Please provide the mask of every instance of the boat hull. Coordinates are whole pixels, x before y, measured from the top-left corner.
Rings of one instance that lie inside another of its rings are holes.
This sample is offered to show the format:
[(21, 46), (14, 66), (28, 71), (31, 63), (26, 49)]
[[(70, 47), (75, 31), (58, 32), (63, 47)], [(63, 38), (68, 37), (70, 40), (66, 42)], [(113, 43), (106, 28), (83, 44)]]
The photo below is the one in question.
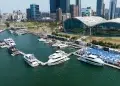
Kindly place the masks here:
[(48, 63), (50, 62), (47, 63), (49, 67), (50, 66), (57, 65), (69, 60), (71, 58), (66, 58), (57, 62), (56, 62)]
[(77, 59), (79, 60), (86, 63), (93, 65), (99, 66), (103, 66), (104, 64), (96, 62), (89, 61), (81, 57)]
[(24, 56), (24, 60), (27, 64), (28, 62), (28, 66), (29, 65), (32, 67), (36, 67), (40, 65), (38, 64), (34, 64), (30, 63)]

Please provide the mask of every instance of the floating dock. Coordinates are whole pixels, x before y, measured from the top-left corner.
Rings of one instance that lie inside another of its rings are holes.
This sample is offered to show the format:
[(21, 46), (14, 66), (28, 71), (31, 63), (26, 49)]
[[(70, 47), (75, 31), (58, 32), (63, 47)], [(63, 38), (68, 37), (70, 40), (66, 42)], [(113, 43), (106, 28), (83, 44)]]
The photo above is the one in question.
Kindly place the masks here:
[(117, 69), (119, 69), (120, 71), (120, 67), (117, 66), (112, 64), (106, 63), (104, 65)]

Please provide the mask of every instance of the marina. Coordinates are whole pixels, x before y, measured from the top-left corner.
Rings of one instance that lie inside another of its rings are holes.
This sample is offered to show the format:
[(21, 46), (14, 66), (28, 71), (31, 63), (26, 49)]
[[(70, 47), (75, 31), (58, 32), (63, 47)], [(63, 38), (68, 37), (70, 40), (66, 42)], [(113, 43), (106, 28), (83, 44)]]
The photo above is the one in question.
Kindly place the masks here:
[[(119, 67), (108, 63), (105, 63), (106, 66), (110, 66), (108, 67), (104, 67), (101, 68), (87, 64), (81, 62), (77, 60), (77, 56), (73, 55), (71, 55), (75, 53), (74, 51), (70, 51), (68, 47), (68, 49), (66, 48), (64, 49), (69, 55), (70, 60), (65, 62), (62, 64), (54, 66), (48, 67), (47, 65), (48, 57), (52, 54), (54, 54), (57, 50), (58, 49), (54, 48), (46, 43), (40, 42), (38, 41), (38, 37), (34, 36), (35, 35), (27, 34), (23, 36), (25, 37), (19, 36), (17, 36), (9, 34), (6, 30), (5, 32), (1, 33), (0, 36), (0, 40), (3, 40), (10, 37), (11, 38), (15, 41), (16, 45), (15, 45), (22, 55), (14, 56), (8, 56), (10, 55), (6, 52), (6, 48), (4, 49), (0, 49), (1, 54), (0, 63), (1, 64), (0, 67), (4, 66), (4, 69), (3, 69), (2, 70), (0, 76), (3, 77), (3, 73), (8, 76), (14, 76), (14, 78), (21, 77), (23, 78), (20, 79), (25, 85), (25, 83), (30, 86), (35, 85), (35, 83), (38, 83), (40, 84), (38, 85), (48, 85), (44, 82), (46, 81), (40, 82), (41, 79), (52, 81), (50, 77), (50, 76), (58, 80), (62, 82), (67, 85), (69, 85), (77, 83), (77, 85), (75, 86), (79, 86), (79, 81), (80, 79), (81, 85), (89, 85), (86, 83), (81, 83), (84, 82), (84, 79), (91, 77), (91, 74), (93, 74), (92, 77), (96, 80), (93, 81), (97, 83), (92, 84), (91, 82), (91, 85), (95, 86), (99, 84), (104, 85), (104, 84), (104, 81), (109, 82), (115, 81), (114, 85), (120, 81), (113, 80), (112, 78), (117, 77), (115, 78), (119, 79), (119, 71), (109, 68), (110, 67), (113, 67), (117, 69), (120, 69)], [(41, 66), (36, 67), (38, 68), (33, 68), (31, 67), (24, 61), (23, 56), (30, 53), (33, 53), (36, 58), (37, 58), (39, 63)], [(13, 79), (9, 79), (11, 78), (7, 79), (8, 83), (4, 83), (0, 83), (1, 86), (7, 85), (11, 85), (13, 83), (11, 83)], [(49, 83), (49, 85), (59, 85), (57, 84), (63, 85), (58, 82), (59, 83), (54, 83)], [(23, 85), (18, 82), (17, 80), (14, 84), (14, 85)], [(101, 77), (103, 76), (107, 79), (109, 76), (110, 78), (110, 80), (106, 80)], [(114, 83), (109, 83), (106, 85), (112, 86), (113, 84)], [(89, 49), (93, 54), (94, 50), (90, 49)], [(27, 83), (23, 81), (26, 81), (27, 79), (30, 83)], [(120, 57), (116, 55), (115, 53), (115, 57), (118, 58)], [(0, 81), (3, 81), (4, 82), (5, 78), (4, 78)], [(32, 81), (34, 78), (34, 83), (31, 83)], [(66, 83), (69, 79), (70, 83)], [(11, 75), (9, 75), (8, 71), (9, 73), (10, 71)], [(103, 82), (100, 82), (99, 81), (100, 79)], [(17, 73), (17, 75), (13, 75), (16, 73)], [(39, 77), (39, 79), (37, 78), (35, 77)], [(7, 70), (10, 69), (9, 71)], [(32, 79), (29, 78), (31, 77)], [(82, 79), (80, 78), (83, 77)], [(69, 52), (67, 51), (69, 50)], [(2, 71), (4, 70), (4, 72)], [(109, 74), (110, 72), (110, 76)], [(97, 78), (99, 77), (99, 79)], [(91, 79), (90, 81), (92, 81)], [(114, 54), (113, 55), (114, 57)], [(33, 85), (30, 85), (31, 84)]]

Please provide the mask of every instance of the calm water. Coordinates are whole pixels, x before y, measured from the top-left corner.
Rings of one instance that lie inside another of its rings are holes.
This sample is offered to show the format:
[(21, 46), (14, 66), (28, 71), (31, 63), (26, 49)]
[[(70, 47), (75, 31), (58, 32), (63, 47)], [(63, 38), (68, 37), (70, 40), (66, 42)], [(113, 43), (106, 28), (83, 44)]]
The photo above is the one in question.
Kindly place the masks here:
[[(90, 65), (77, 61), (76, 57), (75, 56), (71, 56), (69, 61), (63, 64), (51, 67), (45, 66), (44, 67), (40, 66), (36, 68), (32, 68), (24, 62), (22, 56), (13, 57), (11, 56), (7, 53), (7, 49), (0, 49), (0, 86), (120, 86), (120, 70), (112, 69), (114, 68), (104, 67), (98, 67)], [(18, 36), (12, 35), (7, 32), (2, 32), (4, 33), (0, 34), (0, 40), (3, 40), (4, 38), (11, 37), (14, 39), (17, 45), (17, 48), (26, 53), (33, 53), (39, 60), (44, 61), (44, 62), (48, 60), (48, 56), (56, 50), (52, 48), (52, 47), (46, 44), (38, 42), (37, 37), (30, 34), (21, 36)]]

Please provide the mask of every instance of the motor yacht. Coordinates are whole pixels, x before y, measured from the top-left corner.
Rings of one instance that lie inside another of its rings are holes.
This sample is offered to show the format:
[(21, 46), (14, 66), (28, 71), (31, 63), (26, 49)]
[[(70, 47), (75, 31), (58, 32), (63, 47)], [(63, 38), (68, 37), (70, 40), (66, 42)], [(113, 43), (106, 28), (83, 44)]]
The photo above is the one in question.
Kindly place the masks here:
[(37, 39), (42, 42), (46, 42), (46, 39), (42, 38), (39, 38), (41, 39)]
[(0, 33), (4, 31), (5, 30), (0, 30)]
[(4, 39), (4, 41), (7, 45), (11, 46), (15, 46), (16, 44), (12, 38), (7, 38), (9, 39)]
[(1, 48), (5, 48), (9, 46), (5, 43), (6, 42), (0, 41), (0, 42), (0, 46)]
[(32, 54), (26, 54), (24, 57), (24, 59), (30, 66), (35, 67), (39, 65), (39, 63), (35, 56)]
[(68, 59), (68, 54), (63, 51), (59, 50), (60, 51), (57, 51), (53, 54), (49, 56), (49, 58), (48, 63), (47, 61), (48, 66), (56, 65), (64, 62), (70, 59), (69, 57)]
[(12, 35), (14, 32), (13, 30), (9, 30)]
[(99, 58), (99, 56), (91, 54), (86, 54), (82, 55), (82, 56), (78, 58), (78, 60), (91, 64), (99, 66), (103, 66), (104, 65), (104, 61), (103, 60)]
[(68, 45), (64, 43), (58, 42), (57, 42), (51, 46), (56, 47), (57, 47), (61, 49), (61, 48), (65, 48), (69, 46)]
[(8, 53), (13, 56), (20, 55), (21, 54), (18, 49), (15, 48), (17, 47), (12, 47), (14, 46), (8, 48)]

